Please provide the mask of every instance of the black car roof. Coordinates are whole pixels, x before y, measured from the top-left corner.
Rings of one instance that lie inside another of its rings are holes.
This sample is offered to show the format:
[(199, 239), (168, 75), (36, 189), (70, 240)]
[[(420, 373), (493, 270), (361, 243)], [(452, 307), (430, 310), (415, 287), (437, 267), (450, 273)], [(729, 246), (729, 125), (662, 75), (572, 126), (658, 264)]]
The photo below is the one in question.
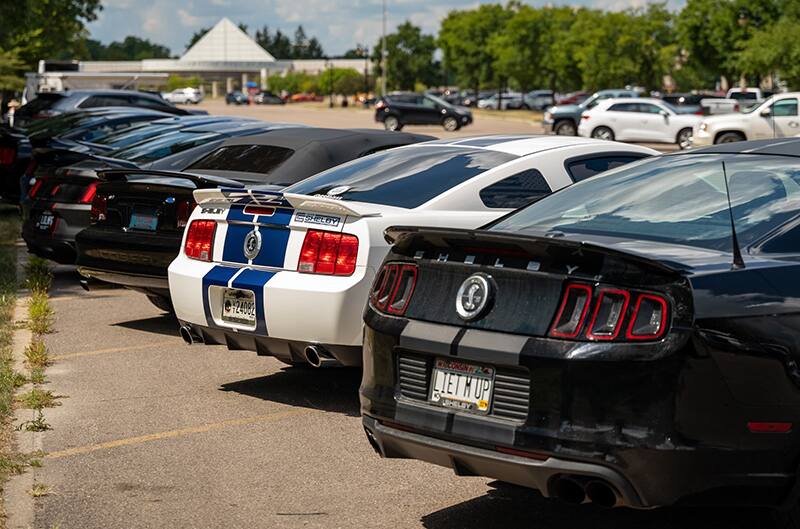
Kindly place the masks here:
[(788, 138), (783, 138), (737, 142), (719, 144), (707, 147), (676, 153), (673, 155), (714, 154), (751, 154), (772, 155), (800, 157), (800, 137), (792, 137)]

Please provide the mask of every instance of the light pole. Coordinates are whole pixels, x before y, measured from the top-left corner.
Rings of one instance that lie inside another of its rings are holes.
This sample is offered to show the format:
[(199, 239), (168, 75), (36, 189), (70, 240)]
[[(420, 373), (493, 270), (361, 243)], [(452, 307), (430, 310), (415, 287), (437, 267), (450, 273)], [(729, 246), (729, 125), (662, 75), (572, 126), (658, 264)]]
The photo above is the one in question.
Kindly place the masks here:
[(381, 84), (381, 96), (386, 95), (387, 69), (387, 60), (386, 37), (387, 11), (387, 4), (386, 0), (383, 0), (382, 25), (381, 64), (381, 71), (382, 75)]

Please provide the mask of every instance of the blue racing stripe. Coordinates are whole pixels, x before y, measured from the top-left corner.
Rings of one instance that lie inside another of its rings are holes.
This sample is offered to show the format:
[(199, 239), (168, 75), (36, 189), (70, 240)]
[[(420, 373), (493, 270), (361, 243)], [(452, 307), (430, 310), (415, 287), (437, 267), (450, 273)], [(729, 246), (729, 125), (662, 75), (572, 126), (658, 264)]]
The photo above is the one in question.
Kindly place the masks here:
[(227, 286), (228, 282), (238, 271), (238, 268), (222, 266), (216, 266), (205, 274), (202, 280), (202, 286), (203, 308), (208, 327), (216, 327), (210, 310), (210, 306), (208, 296), (209, 286)]
[[(283, 266), (290, 233), (288, 226), (292, 218), (294, 210), (290, 208), (278, 208), (272, 216), (261, 215), (258, 220), (259, 224), (266, 224), (258, 228), (262, 238), (261, 250), (253, 261), (254, 264), (279, 268)], [(232, 206), (227, 214), (228, 226), (223, 248), (222, 260), (226, 262), (248, 264), (248, 260), (244, 254), (244, 242), (246, 237), (255, 227), (251, 224), (243, 224), (233, 223), (229, 221), (253, 222), (254, 215), (244, 214), (242, 207)]]
[(236, 288), (254, 291), (256, 300), (256, 322), (257, 326), (255, 331), (256, 335), (267, 336), (264, 301), (264, 286), (276, 273), (250, 269), (246, 269), (233, 281), (232, 286)]

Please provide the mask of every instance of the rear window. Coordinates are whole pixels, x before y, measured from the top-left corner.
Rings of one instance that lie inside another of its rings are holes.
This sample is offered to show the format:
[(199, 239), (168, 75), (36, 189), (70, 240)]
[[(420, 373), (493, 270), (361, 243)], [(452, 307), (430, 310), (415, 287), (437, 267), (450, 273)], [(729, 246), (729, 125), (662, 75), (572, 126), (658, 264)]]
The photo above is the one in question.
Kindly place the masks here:
[[(739, 243), (743, 247), (750, 245), (797, 216), (800, 211), (800, 162), (784, 157), (741, 155), (695, 155), (680, 157), (665, 157), (627, 167), (578, 183), (505, 218), (490, 229), (497, 231), (544, 233), (582, 233), (693, 246), (724, 251), (731, 249), (731, 215), (732, 211)], [(730, 195), (730, 210), (726, 190), (726, 174)]]
[(145, 163), (160, 159), (170, 155), (179, 153), (200, 145), (222, 138), (221, 134), (210, 132), (196, 133), (198, 132), (175, 131), (152, 140), (134, 145), (127, 148), (113, 151), (107, 156), (139, 163)]
[(265, 175), (269, 174), (281, 165), (294, 154), (294, 150), (282, 147), (263, 145), (235, 145), (221, 147), (191, 165), (187, 170), (211, 170), (256, 173)]
[(46, 93), (42, 94), (38, 94), (37, 97), (25, 104), (17, 110), (18, 115), (32, 116), (44, 110), (47, 110), (51, 108), (60, 100), (64, 98), (62, 94)]
[(566, 163), (566, 168), (573, 181), (578, 182), (586, 179), (595, 175), (621, 166), (634, 161), (644, 158), (646, 156), (632, 156), (619, 155), (615, 156), (611, 156), (583, 158), (572, 161), (568, 160)]
[(418, 207), (449, 189), (493, 168), (515, 159), (515, 155), (489, 150), (434, 146), (395, 149), (381, 152), (335, 167), (287, 188), (286, 192), (310, 195), (332, 196), (341, 199), (408, 208)]
[(129, 129), (117, 131), (95, 141), (95, 143), (113, 148), (120, 149), (155, 137), (177, 129), (177, 126), (152, 125), (149, 123), (142, 123), (134, 126)]

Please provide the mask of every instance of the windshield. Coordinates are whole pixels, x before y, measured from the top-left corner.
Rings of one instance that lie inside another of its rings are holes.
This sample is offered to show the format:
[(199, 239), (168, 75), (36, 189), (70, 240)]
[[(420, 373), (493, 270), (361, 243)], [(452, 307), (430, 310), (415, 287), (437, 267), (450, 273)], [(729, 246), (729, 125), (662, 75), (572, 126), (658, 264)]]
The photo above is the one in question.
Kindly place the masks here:
[(164, 135), (152, 140), (136, 144), (129, 147), (111, 152), (107, 156), (139, 163), (145, 163), (160, 159), (173, 154), (179, 153), (199, 145), (204, 144), (223, 137), (223, 135), (212, 132), (198, 132), (176, 131)]
[(452, 108), (452, 105), (448, 102), (441, 98), (433, 95), (427, 94), (426, 93), (426, 97), (432, 100), (438, 104), (444, 107), (448, 108)]
[(800, 213), (800, 163), (789, 158), (748, 155), (691, 155), (663, 157), (600, 175), (574, 185), (513, 214), (490, 228), (497, 231), (548, 233), (577, 233), (666, 242), (725, 251), (731, 247), (731, 213), (726, 192), (726, 173), (730, 191), (732, 210), (740, 246), (746, 247)]
[(408, 208), (415, 208), (437, 196), (445, 191), (482, 173), (516, 158), (514, 155), (483, 149), (434, 146), (422, 146), (383, 151), (330, 169), (287, 188), (285, 192), (312, 195), (333, 196), (338, 199), (357, 201)]

